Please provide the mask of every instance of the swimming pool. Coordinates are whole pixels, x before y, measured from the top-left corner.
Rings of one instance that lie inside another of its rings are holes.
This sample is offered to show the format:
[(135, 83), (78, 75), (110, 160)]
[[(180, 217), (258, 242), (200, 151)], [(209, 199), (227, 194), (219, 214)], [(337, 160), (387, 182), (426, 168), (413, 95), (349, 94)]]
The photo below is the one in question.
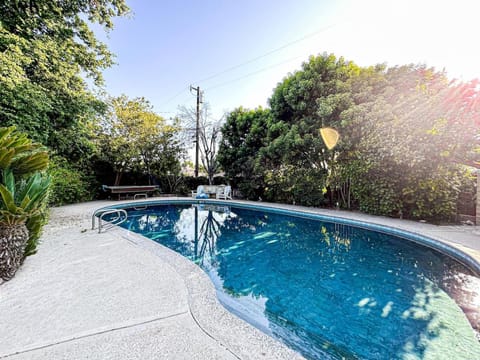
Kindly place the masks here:
[(451, 297), (458, 299), (474, 325), (478, 318), (479, 279), (462, 264), (432, 249), (388, 235), (337, 223), (281, 214), (264, 210), (260, 211), (224, 205), (195, 204), (191, 205), (162, 205), (137, 208), (127, 207), (129, 221), (121, 225), (173, 249), (201, 266), (211, 278), (217, 290), (219, 299), (228, 309), (268, 334), (282, 341), (308, 358), (383, 359), (414, 359), (443, 357), (473, 359), (480, 358), (480, 346), (464, 313)]

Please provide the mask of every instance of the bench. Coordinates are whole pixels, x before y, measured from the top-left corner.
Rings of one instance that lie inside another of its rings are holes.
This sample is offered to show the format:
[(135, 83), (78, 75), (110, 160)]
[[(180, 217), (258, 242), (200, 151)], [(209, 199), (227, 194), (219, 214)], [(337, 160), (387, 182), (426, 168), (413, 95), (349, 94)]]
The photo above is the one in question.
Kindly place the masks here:
[(109, 191), (112, 194), (118, 194), (118, 200), (120, 200), (122, 194), (128, 195), (129, 194), (134, 194), (134, 199), (143, 198), (147, 198), (148, 194), (153, 192), (159, 188), (157, 185), (142, 185), (120, 186), (109, 186), (103, 185), (102, 187), (105, 191)]

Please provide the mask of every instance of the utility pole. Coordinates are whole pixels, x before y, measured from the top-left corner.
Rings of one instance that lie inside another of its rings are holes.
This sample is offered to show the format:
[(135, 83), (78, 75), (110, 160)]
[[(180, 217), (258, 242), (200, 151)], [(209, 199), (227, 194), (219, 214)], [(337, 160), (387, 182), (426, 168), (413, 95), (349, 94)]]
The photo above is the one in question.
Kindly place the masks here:
[(196, 93), (196, 133), (195, 137), (196, 145), (196, 151), (195, 172), (195, 177), (198, 177), (199, 165), (199, 129), (200, 107), (200, 103), (202, 102), (201, 98), (201, 94), (200, 87), (198, 86), (196, 87), (190, 86), (190, 91), (194, 90)]

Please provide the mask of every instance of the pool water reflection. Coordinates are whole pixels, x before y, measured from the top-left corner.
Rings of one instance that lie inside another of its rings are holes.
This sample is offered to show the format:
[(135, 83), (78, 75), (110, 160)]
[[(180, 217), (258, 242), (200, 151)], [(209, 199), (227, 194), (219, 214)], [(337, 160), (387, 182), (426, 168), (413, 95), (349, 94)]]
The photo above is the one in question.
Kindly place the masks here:
[[(436, 251), (392, 236), (339, 224), (259, 211), (209, 205), (160, 205), (140, 210), (128, 209), (128, 220), (122, 226), (173, 249), (196, 263), (206, 271), (215, 285), (220, 301), (231, 311), (268, 334), (282, 341), (309, 359), (434, 359), (439, 358), (480, 359), (480, 344), (475, 337), (472, 325), (480, 327), (480, 280), (461, 264)], [(461, 299), (460, 304), (469, 315), (470, 325), (463, 311), (451, 297)]]

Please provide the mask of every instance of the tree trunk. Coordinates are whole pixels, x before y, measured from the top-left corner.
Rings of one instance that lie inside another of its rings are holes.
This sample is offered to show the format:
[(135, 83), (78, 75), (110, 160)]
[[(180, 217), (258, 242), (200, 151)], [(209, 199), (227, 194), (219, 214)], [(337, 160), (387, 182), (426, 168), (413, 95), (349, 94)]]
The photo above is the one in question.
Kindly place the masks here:
[(118, 171), (117, 170), (116, 175), (114, 186), (119, 186), (120, 184), (120, 183), (123, 173), (122, 171)]
[(22, 223), (23, 224), (0, 224), (0, 278), (6, 281), (11, 279), (15, 274), (22, 262), (29, 235), (26, 225)]

